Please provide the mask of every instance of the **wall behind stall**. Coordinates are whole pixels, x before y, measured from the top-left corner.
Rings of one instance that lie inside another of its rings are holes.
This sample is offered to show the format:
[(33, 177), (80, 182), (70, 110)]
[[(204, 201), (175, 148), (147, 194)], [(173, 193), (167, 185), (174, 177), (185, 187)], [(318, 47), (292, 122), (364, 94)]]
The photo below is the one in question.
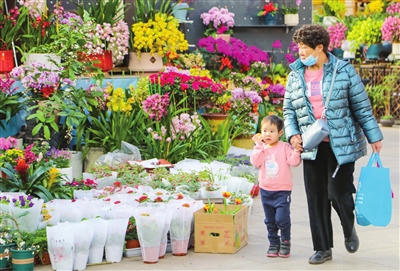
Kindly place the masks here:
[[(248, 45), (254, 45), (271, 53), (271, 45), (277, 38), (281, 41), (283, 48), (281, 53), (274, 51), (274, 62), (281, 60), (286, 52), (288, 46), (292, 40), (292, 36), (295, 30), (302, 25), (311, 23), (312, 17), (312, 0), (303, 0), (300, 6), (299, 13), (299, 25), (295, 27), (286, 27), (283, 23), (283, 16), (280, 11), (277, 13), (278, 19), (277, 26), (265, 26), (262, 18), (258, 17), (257, 13), (263, 9), (264, 0), (195, 0), (189, 3), (190, 7), (195, 9), (188, 12), (187, 20), (194, 22), (192, 23), (181, 24), (181, 28), (190, 44), (197, 46), (199, 39), (202, 38), (206, 27), (202, 22), (200, 15), (215, 6), (220, 8), (225, 7), (231, 12), (235, 14), (235, 18), (234, 37), (242, 40)], [(130, 6), (127, 10), (125, 18), (129, 26), (133, 24), (134, 6), (134, 0), (124, 0)], [(74, 10), (76, 7), (71, 0), (63, 0), (62, 4), (66, 10)], [(279, 4), (279, 10), (283, 3), (295, 2), (295, 0), (277, 0), (271, 2)], [(98, 1), (94, 0), (75, 0), (79, 3), (84, 2), (89, 5)], [(51, 10), (56, 0), (48, 0), (47, 5)], [(190, 50), (195, 49), (191, 46)]]

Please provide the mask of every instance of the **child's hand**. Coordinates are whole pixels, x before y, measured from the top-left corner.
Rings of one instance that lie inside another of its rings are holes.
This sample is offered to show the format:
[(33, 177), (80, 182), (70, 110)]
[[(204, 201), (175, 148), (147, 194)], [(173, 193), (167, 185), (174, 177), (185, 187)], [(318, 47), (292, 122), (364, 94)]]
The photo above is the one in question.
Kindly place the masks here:
[(252, 140), (256, 143), (262, 140), (262, 135), (259, 133), (255, 134), (252, 138)]

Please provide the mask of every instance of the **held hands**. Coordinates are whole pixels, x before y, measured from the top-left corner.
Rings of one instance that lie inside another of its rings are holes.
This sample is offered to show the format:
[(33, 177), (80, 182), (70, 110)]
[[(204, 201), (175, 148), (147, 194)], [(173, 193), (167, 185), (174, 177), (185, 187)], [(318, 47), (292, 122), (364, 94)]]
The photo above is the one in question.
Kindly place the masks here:
[(297, 134), (293, 136), (290, 139), (290, 143), (293, 147), (294, 149), (299, 151), (302, 152), (303, 150), (302, 143), (302, 139), (300, 134)]

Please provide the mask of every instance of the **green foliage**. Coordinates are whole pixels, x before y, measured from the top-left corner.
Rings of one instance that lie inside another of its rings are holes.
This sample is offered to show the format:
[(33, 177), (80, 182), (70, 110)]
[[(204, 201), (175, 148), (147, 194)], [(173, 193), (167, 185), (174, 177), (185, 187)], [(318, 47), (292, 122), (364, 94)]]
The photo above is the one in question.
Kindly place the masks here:
[(12, 22), (9, 18), (9, 14), (6, 14), (4, 6), (5, 0), (1, 1), (0, 0), (1, 6), (0, 4), (0, 9), (4, 12), (0, 12), (0, 22), (4, 22), (4, 23), (0, 32), (0, 50), (11, 50), (12, 48), (12, 42), (18, 41), (19, 37), (18, 33), (23, 25), (27, 17), (28, 13), (28, 9), (24, 8), (19, 8), (19, 13), (20, 13), (16, 22)]
[(43, 255), (44, 252), (48, 252), (48, 247), (47, 238), (46, 227), (39, 229), (32, 233), (23, 233), (24, 238), (25, 242), (25, 245), (29, 247), (35, 247), (35, 254), (39, 256), (40, 259), (42, 259)]
[(134, 217), (135, 216), (131, 216), (128, 221), (127, 229), (126, 231), (125, 240), (138, 240), (138, 234), (137, 230), (136, 221)]
[(153, 20), (154, 21), (156, 12), (157, 13), (162, 13), (168, 15), (172, 14), (172, 8), (175, 4), (170, 5), (171, 0), (134, 0), (135, 12), (135, 16), (134, 14), (133, 19), (134, 23), (142, 22), (145, 23), (149, 21), (149, 20)]
[(77, 7), (77, 14), (83, 18), (86, 10), (89, 13), (90, 17), (94, 19), (96, 23), (102, 25), (103, 23), (107, 23), (113, 25), (117, 22), (124, 19), (125, 8), (128, 4), (123, 4), (123, 0), (111, 0), (107, 1), (103, 0), (97, 1), (91, 1), (89, 5), (85, 6), (85, 0), (80, 3), (74, 2)]
[[(15, 93), (11, 95), (8, 95), (2, 91), (0, 91), (0, 120), (5, 120), (7, 124), (10, 121), (11, 117), (15, 116), (20, 110), (24, 108), (24, 103), (20, 101), (20, 99), (22, 95), (22, 93)], [(2, 121), (1, 123), (0, 121), (0, 127), (5, 128)]]
[(368, 95), (371, 101), (375, 116), (377, 111), (382, 108), (384, 109), (384, 115), (388, 118), (393, 118), (391, 114), (391, 101), (394, 93), (396, 89), (396, 85), (400, 83), (400, 69), (393, 69), (392, 72), (384, 77), (382, 83), (372, 86), (367, 86), (366, 89)]

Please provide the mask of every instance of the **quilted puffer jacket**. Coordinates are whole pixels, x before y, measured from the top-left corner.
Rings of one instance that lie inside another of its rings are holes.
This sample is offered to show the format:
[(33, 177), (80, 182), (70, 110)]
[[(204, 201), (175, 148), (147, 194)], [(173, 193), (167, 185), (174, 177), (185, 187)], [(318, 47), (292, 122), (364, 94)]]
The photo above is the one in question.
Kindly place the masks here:
[[(340, 61), (335, 78), (332, 92), (326, 114), (327, 122), (330, 132), (330, 144), (335, 155), (339, 165), (354, 162), (367, 153), (367, 146), (366, 137), (369, 143), (373, 143), (382, 140), (383, 136), (377, 123), (373, 115), (371, 105), (361, 79), (353, 66), (346, 61), (338, 60), (333, 54), (328, 53), (329, 62), (324, 64), (323, 87), (323, 100), (325, 105), (331, 82), (336, 61)], [(284, 112), (285, 132), (288, 142), (293, 135), (304, 133), (310, 125), (316, 121), (311, 104), (306, 95), (306, 83), (304, 77), (305, 67), (299, 59), (289, 66), (292, 70), (288, 76), (283, 108)], [(317, 152), (317, 148), (302, 153), (302, 158), (308, 160), (315, 160)]]

